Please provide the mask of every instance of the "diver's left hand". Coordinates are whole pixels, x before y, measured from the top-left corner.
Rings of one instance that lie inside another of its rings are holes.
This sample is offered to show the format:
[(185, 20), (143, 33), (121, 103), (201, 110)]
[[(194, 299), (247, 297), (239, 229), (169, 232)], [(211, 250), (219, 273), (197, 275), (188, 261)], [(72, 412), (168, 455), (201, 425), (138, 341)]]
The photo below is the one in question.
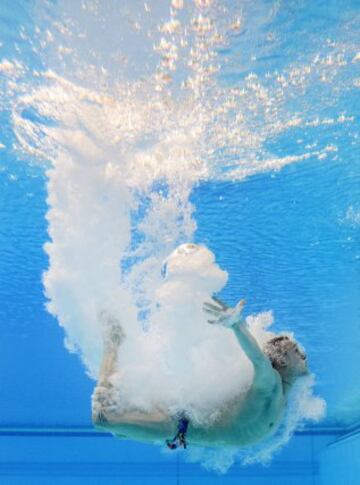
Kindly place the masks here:
[(240, 322), (240, 315), (246, 302), (243, 298), (232, 308), (227, 305), (217, 298), (213, 297), (211, 303), (205, 302), (203, 306), (203, 311), (216, 318), (212, 319), (208, 319), (208, 323), (212, 324), (216, 324), (231, 328), (236, 324)]

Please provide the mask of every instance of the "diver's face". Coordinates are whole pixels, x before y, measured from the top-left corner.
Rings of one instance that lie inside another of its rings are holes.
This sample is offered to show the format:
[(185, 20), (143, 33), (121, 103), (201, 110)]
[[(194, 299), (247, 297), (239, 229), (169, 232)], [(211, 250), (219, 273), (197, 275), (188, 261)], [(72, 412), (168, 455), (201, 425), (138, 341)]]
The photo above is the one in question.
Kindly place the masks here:
[(299, 376), (308, 374), (306, 355), (295, 345), (292, 348), (286, 351), (285, 360), (286, 358), (286, 366), (294, 376)]

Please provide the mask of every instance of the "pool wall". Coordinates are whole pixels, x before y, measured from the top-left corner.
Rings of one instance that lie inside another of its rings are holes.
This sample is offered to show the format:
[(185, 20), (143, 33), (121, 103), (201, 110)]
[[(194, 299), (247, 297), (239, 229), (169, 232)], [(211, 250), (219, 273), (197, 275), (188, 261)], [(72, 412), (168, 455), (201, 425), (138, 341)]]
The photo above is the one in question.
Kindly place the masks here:
[(358, 426), (355, 430), (344, 435), (328, 445), (323, 451), (320, 456), (319, 468), (320, 472), (320, 485), (327, 485), (337, 484), (346, 485), (356, 485), (360, 483), (360, 427)]
[(184, 453), (169, 453), (157, 447), (113, 439), (110, 435), (96, 432), (89, 428), (67, 429), (25, 429), (1, 430), (0, 441), (0, 483), (8, 485), (36, 483), (37, 484), (70, 484), (74, 483), (99, 484), (147, 484), (156, 483), (157, 485), (206, 483), (208, 485), (224, 483), (229, 484), (245, 483), (249, 485), (262, 485), (269, 482), (278, 485), (332, 485), (339, 484), (358, 485), (360, 440), (358, 432), (339, 436), (339, 430), (304, 431), (297, 434), (283, 451), (267, 466), (258, 465), (245, 467), (234, 465), (225, 476), (206, 471), (200, 465), (189, 463), (184, 460)]

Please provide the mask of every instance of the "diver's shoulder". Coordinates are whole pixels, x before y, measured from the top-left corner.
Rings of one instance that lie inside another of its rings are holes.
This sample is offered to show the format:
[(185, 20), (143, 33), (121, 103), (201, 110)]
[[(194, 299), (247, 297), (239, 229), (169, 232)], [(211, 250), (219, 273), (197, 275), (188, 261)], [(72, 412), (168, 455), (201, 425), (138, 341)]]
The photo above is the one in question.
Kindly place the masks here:
[(269, 366), (265, 364), (262, 368), (256, 369), (253, 380), (251, 386), (249, 390), (249, 394), (258, 393), (256, 394), (269, 396), (279, 394), (277, 393), (282, 393), (282, 383), (280, 375), (271, 365)]

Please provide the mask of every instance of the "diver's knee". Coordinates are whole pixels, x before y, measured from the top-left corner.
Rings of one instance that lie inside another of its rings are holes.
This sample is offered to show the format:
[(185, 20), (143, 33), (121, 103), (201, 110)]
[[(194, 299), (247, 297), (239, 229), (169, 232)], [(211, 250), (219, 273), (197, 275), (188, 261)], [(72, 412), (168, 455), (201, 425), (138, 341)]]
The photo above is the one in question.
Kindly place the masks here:
[(111, 387), (98, 383), (91, 397), (92, 405), (92, 419), (93, 423), (104, 423), (105, 415), (105, 411), (110, 409), (116, 404), (114, 400), (113, 391)]
[(97, 387), (95, 391), (92, 396), (92, 423), (95, 425), (105, 425), (108, 421), (106, 417), (105, 409), (107, 408), (108, 404), (108, 396), (104, 393)]

